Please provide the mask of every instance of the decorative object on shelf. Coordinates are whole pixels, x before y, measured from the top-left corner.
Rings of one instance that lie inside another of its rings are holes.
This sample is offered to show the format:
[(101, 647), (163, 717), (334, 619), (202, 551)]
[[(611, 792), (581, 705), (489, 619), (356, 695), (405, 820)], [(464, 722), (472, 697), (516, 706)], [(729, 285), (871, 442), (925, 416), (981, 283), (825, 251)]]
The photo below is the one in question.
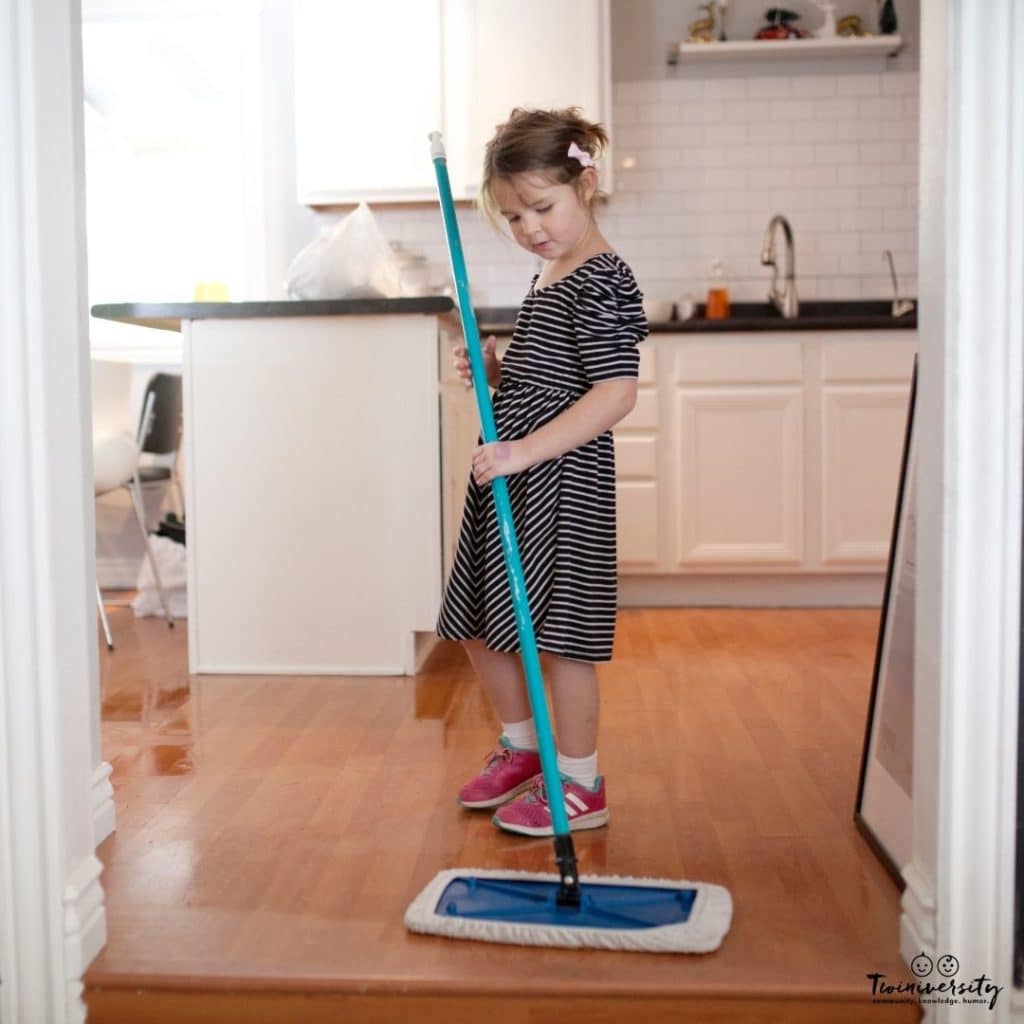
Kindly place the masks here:
[(815, 31), (814, 35), (819, 39), (833, 38), (837, 35), (835, 16), (836, 4), (831, 2), (824, 2), (824, 0), (815, 0), (817, 5), (824, 15), (825, 20), (821, 27)]
[(719, 26), (718, 42), (727, 42), (726, 28), (725, 26), (726, 20), (726, 14), (729, 0), (717, 0), (718, 10)]
[(688, 27), (686, 42), (693, 43), (710, 43), (714, 41), (715, 20), (714, 15), (714, 5), (713, 1), (698, 5), (698, 9), (706, 11), (706, 16), (691, 23)]
[(882, 0), (879, 13), (879, 32), (884, 35), (892, 35), (897, 33), (898, 29), (898, 21), (893, 0)]
[(840, 19), (837, 26), (837, 32), (839, 36), (846, 37), (863, 37), (869, 34), (864, 29), (860, 17), (856, 15), (849, 15)]
[(792, 24), (801, 17), (798, 13), (782, 8), (770, 8), (764, 13), (769, 24), (758, 31), (754, 39), (767, 40), (797, 38), (805, 38), (808, 33)]

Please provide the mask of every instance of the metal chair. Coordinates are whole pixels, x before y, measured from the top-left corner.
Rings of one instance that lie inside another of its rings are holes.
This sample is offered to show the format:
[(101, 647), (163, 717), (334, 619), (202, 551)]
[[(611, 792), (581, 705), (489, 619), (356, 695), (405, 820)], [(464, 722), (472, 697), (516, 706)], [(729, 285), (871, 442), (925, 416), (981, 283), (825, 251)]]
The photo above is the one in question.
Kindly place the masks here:
[[(116, 458), (104, 476), (97, 474), (94, 479), (95, 498), (124, 487), (129, 493), (169, 629), (175, 625), (149, 539), (142, 496), (142, 486), (172, 482), (177, 491), (179, 504), (182, 500), (180, 484), (177, 475), (177, 459), (182, 427), (181, 376), (161, 373), (153, 376), (148, 382), (136, 436), (132, 445), (122, 446), (119, 465)], [(100, 590), (97, 582), (97, 602), (107, 648), (113, 650), (113, 641)], [(145, 453), (159, 455), (175, 454), (172, 465), (140, 465), (140, 458)]]

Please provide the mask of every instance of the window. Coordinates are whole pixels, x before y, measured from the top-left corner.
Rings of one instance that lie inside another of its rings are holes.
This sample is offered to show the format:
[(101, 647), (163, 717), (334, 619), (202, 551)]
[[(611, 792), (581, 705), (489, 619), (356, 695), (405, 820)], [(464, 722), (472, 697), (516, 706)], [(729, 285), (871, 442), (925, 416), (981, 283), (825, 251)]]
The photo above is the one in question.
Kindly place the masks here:
[[(155, 0), (146, 4), (86, 1), (83, 12), (83, 65), (85, 112), (89, 303), (191, 301), (199, 282), (224, 282), (233, 300), (262, 296), (263, 247), (262, 242), (263, 183), (260, 120), (260, 4), (250, 0), (195, 2)], [(178, 344), (178, 336), (92, 319), (90, 327), (93, 352), (149, 350)]]

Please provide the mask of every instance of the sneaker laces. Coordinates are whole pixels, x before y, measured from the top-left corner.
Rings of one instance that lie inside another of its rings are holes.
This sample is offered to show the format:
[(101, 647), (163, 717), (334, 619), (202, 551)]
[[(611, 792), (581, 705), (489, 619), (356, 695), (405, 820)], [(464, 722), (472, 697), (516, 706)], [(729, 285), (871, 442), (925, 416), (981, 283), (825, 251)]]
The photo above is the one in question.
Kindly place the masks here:
[(485, 765), (481, 774), (490, 774), (497, 766), (497, 762), (502, 761), (511, 762), (513, 753), (511, 749), (499, 746), (486, 755), (484, 759)]
[(538, 803), (546, 805), (548, 802), (543, 777), (539, 777), (525, 796), (525, 802), (530, 803)]

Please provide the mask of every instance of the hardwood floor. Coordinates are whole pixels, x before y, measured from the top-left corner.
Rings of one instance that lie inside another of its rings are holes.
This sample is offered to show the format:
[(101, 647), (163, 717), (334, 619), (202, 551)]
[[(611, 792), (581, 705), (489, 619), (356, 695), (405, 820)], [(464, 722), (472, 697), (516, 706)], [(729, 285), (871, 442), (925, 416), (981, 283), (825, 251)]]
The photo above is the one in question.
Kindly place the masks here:
[(878, 619), (877, 610), (623, 609), (614, 662), (599, 668), (603, 691), (600, 768), (608, 780), (610, 827), (575, 835), (581, 872), (715, 881), (730, 888), (735, 906), (732, 928), (718, 952), (700, 956), (546, 950), (410, 935), (401, 922), (406, 905), (436, 872), (451, 866), (552, 870), (551, 842), (498, 833), (485, 814), (464, 813), (454, 801), (457, 786), (477, 770), (495, 735), (495, 724), (458, 646), (443, 644), (416, 678), (188, 677), (186, 624), (175, 630), (117, 608), (110, 614), (117, 649), (102, 661), (104, 754), (113, 766), (118, 828), (98, 851), (105, 866), (109, 943), (86, 976), (89, 1022), (194, 1020), (201, 1022), (477, 1020), (485, 1013), (496, 1021), (901, 1021), (920, 1020), (918, 1007), (873, 1004), (867, 973), (884, 972), (890, 981), (912, 977), (898, 956), (899, 892), (852, 823)]

